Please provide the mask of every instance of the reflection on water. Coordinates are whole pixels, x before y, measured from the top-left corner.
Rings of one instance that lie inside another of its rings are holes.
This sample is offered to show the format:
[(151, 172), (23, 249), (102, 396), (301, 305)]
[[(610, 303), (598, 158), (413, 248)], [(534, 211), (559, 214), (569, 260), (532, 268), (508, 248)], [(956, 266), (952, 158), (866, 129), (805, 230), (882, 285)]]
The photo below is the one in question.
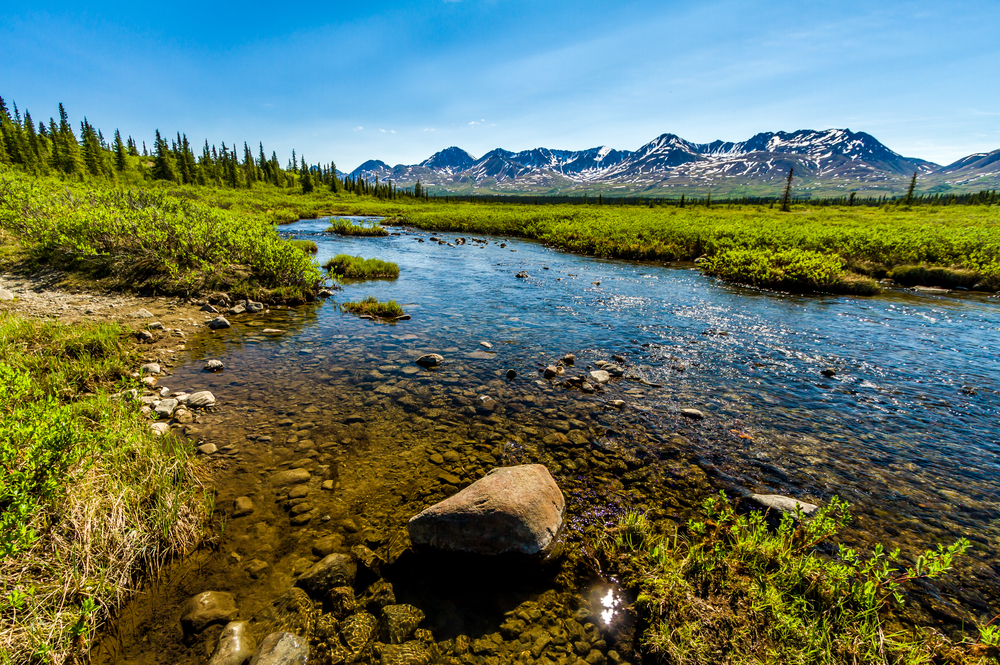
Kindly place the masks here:
[[(682, 521), (710, 489), (703, 472), (738, 488), (822, 500), (836, 493), (856, 505), (856, 539), (890, 537), (911, 549), (968, 535), (976, 545), (975, 560), (962, 570), (964, 584), (948, 590), (973, 614), (987, 612), (1000, 596), (994, 584), (1000, 493), (1000, 443), (997, 428), (1000, 313), (995, 298), (922, 296), (899, 292), (869, 299), (768, 294), (721, 284), (691, 269), (573, 256), (535, 243), (398, 229), (384, 238), (347, 238), (324, 235), (325, 218), (282, 227), (283, 234), (317, 241), (319, 263), (341, 252), (398, 262), (400, 279), (345, 284), (332, 300), (395, 299), (413, 319), (386, 326), (339, 312), (334, 301), (236, 318), (233, 329), (203, 335), (188, 346), (189, 361), (164, 382), (173, 389), (211, 389), (220, 400), (220, 410), (196, 425), (190, 435), (215, 441), (223, 453), (208, 466), (220, 486), (217, 504), (225, 512), (243, 494), (256, 504), (252, 516), (228, 519), (219, 551), (178, 568), (127, 614), (116, 640), (106, 640), (105, 661), (198, 662), (197, 648), (183, 643), (175, 617), (180, 601), (209, 587), (237, 591), (242, 618), (264, 616), (304, 568), (329, 551), (372, 552), (371, 579), (355, 583), (357, 594), (373, 603), (384, 580), (398, 586), (396, 601), (420, 606), (435, 637), (459, 654), (463, 638), (487, 639), (503, 621), (501, 645), (544, 625), (589, 638), (583, 617), (618, 611), (616, 593), (588, 600), (552, 570), (520, 587), (465, 596), (419, 560), (395, 559), (406, 550), (405, 524), (409, 517), (501, 464), (541, 461), (549, 467), (567, 497), (567, 543), (594, 534), (629, 507), (649, 512), (652, 517)], [(615, 356), (625, 375), (592, 394), (558, 384)], [(569, 352), (578, 359), (559, 382), (542, 381), (538, 371)], [(273, 474), (287, 469), (307, 469), (310, 481), (290, 488), (272, 486)], [(430, 351), (446, 357), (440, 370), (424, 370), (412, 361)], [(228, 369), (217, 376), (201, 373), (201, 359), (221, 358)], [(698, 423), (679, 417), (682, 407), (698, 408), (708, 416)], [(470, 607), (485, 594), (496, 601), (488, 607)], [(262, 334), (265, 327), (286, 330), (279, 336)]]

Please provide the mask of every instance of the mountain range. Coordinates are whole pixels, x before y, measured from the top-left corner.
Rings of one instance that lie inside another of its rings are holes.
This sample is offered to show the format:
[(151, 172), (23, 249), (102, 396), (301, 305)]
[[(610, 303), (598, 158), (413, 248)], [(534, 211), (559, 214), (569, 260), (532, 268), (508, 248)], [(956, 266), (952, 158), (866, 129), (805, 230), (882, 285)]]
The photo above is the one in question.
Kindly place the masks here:
[(797, 196), (834, 196), (856, 191), (861, 195), (888, 196), (904, 193), (914, 172), (918, 173), (918, 193), (958, 193), (1000, 188), (1000, 150), (972, 155), (945, 166), (895, 153), (868, 133), (839, 129), (760, 133), (743, 142), (692, 143), (672, 134), (663, 134), (635, 151), (600, 147), (577, 151), (542, 148), (517, 152), (497, 148), (477, 159), (458, 147), (448, 147), (418, 164), (390, 166), (379, 160), (366, 161), (348, 175), (361, 178), (389, 180), (401, 187), (412, 187), (417, 181), (437, 194), (485, 193), (555, 195), (583, 193), (617, 195), (680, 196), (681, 192), (696, 195), (749, 196), (773, 195), (781, 191), (790, 168), (794, 168), (793, 187)]

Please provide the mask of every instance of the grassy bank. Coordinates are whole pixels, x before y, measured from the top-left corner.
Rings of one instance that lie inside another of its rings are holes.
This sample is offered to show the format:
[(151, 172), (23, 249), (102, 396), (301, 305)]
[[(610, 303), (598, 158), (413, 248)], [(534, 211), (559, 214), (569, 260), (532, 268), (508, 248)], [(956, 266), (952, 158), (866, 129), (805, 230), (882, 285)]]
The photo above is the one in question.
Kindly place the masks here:
[(0, 171), (0, 227), (21, 245), (22, 258), (30, 265), (43, 265), (84, 274), (110, 287), (184, 296), (207, 291), (228, 291), (242, 297), (283, 301), (304, 301), (314, 292), (322, 274), (314, 261), (300, 248), (280, 238), (273, 226), (258, 216), (225, 210), (165, 193), (161, 188), (119, 189), (103, 184), (70, 184), (55, 178), (29, 178), (8, 169)]
[(26, 319), (0, 312), (0, 529), (0, 663), (67, 663), (85, 655), (92, 635), (134, 591), (141, 575), (155, 570), (165, 559), (196, 544), (204, 518), (202, 496), (187, 453), (170, 439), (157, 440), (150, 432), (147, 421), (139, 415), (139, 403), (111, 395), (133, 384), (129, 374), (137, 362), (129, 340), (131, 331), (116, 324), (67, 325)]
[(328, 260), (322, 267), (339, 278), (355, 279), (397, 278), (399, 274), (398, 264), (373, 258), (365, 259), (359, 256), (352, 256), (344, 254), (340, 254)]
[(861, 293), (874, 291), (874, 283), (864, 279), (888, 277), (895, 268), (907, 265), (965, 270), (973, 286), (986, 290), (1000, 289), (1000, 208), (993, 206), (929, 207), (802, 207), (787, 213), (761, 206), (676, 207), (633, 208), (569, 205), (538, 206), (505, 204), (484, 205), (451, 203), (414, 205), (405, 213), (407, 221), (418, 228), (532, 238), (572, 251), (610, 258), (668, 261), (706, 259), (703, 270), (728, 280), (787, 290)]
[(593, 549), (594, 560), (603, 573), (619, 579), (636, 594), (637, 647), (649, 658), (670, 663), (749, 662), (789, 663), (866, 663), (995, 662), (1000, 631), (989, 627), (968, 627), (973, 639), (955, 646), (933, 631), (925, 631), (899, 622), (907, 587), (918, 581), (942, 577), (969, 545), (967, 541), (929, 551), (908, 566), (897, 551), (888, 552), (879, 547), (868, 557), (832, 541), (850, 518), (847, 505), (834, 499), (806, 520), (783, 514), (777, 529), (769, 526), (762, 513), (738, 514), (724, 495), (708, 499), (702, 517), (671, 534), (658, 534), (641, 514), (630, 513)]

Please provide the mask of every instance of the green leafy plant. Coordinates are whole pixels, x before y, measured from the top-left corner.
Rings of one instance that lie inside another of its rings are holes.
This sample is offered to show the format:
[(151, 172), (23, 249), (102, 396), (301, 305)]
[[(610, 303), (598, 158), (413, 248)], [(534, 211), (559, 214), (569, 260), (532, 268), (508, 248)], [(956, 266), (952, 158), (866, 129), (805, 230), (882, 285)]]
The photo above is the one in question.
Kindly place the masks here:
[(397, 264), (373, 258), (365, 259), (359, 256), (353, 256), (341, 254), (329, 259), (322, 267), (335, 276), (340, 278), (351, 279), (396, 278), (399, 274), (399, 268)]
[(393, 300), (386, 302), (380, 302), (375, 296), (367, 296), (360, 301), (356, 302), (346, 302), (341, 304), (341, 308), (347, 312), (360, 315), (367, 315), (379, 318), (391, 319), (404, 315), (404, 309)]

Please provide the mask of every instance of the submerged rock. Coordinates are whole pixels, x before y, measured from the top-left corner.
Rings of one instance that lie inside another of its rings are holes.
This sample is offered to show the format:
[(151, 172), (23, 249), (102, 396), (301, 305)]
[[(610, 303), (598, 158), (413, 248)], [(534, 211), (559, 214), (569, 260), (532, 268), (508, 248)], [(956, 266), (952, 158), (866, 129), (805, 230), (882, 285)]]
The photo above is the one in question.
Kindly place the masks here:
[(444, 359), (440, 354), (425, 354), (416, 360), (416, 364), (426, 367), (436, 367), (442, 364)]
[(401, 644), (395, 644), (387, 645), (382, 648), (382, 657), (381, 661), (382, 665), (425, 665), (431, 660), (432, 654), (424, 644), (417, 640), (411, 640)]
[(217, 372), (225, 369), (225, 365), (222, 361), (215, 359), (211, 359), (206, 362), (206, 364), (203, 371), (212, 372)]
[(457, 494), (423, 511), (409, 520), (408, 531), (413, 545), (450, 551), (492, 555), (511, 553), (534, 555), (548, 552), (561, 526), (565, 508), (564, 497), (546, 467), (538, 464), (496, 468)]
[(334, 587), (350, 586), (353, 582), (358, 567), (352, 557), (342, 554), (334, 553), (327, 556), (304, 573), (297, 580), (296, 585), (302, 588), (313, 598), (322, 599)]
[(793, 498), (782, 495), (770, 495), (752, 494), (748, 499), (750, 503), (763, 510), (772, 510), (781, 513), (794, 513), (797, 505), (801, 510), (804, 515), (809, 516), (818, 509), (817, 505), (805, 502), (799, 501)]
[(264, 638), (258, 651), (250, 662), (250, 665), (305, 665), (309, 660), (309, 646), (308, 641), (296, 635), (284, 631), (271, 634)]
[(390, 644), (400, 644), (408, 640), (424, 618), (424, 613), (416, 607), (408, 604), (395, 604), (382, 607), (382, 624), (381, 641)]
[(208, 626), (217, 623), (228, 623), (236, 617), (238, 611), (235, 603), (233, 594), (227, 592), (207, 591), (192, 597), (187, 603), (184, 613), (181, 618), (181, 624), (185, 634), (198, 634)]
[(554, 365), (548, 365), (543, 371), (543, 375), (545, 379), (553, 378), (557, 376), (561, 376), (565, 373), (565, 369), (563, 367)]
[(228, 623), (223, 630), (215, 650), (207, 665), (243, 665), (252, 657), (255, 646), (255, 642), (247, 630), (247, 623), (242, 621)]
[(216, 402), (215, 396), (210, 391), (197, 391), (189, 395), (185, 401), (185, 404), (190, 408), (200, 408), (214, 406)]
[(681, 410), (681, 415), (688, 418), (696, 420), (701, 420), (705, 418), (705, 414), (699, 410), (691, 408), (685, 408)]
[(341, 633), (348, 648), (352, 655), (360, 654), (371, 641), (377, 630), (378, 622), (374, 616), (366, 612), (361, 612), (346, 619), (342, 624)]

